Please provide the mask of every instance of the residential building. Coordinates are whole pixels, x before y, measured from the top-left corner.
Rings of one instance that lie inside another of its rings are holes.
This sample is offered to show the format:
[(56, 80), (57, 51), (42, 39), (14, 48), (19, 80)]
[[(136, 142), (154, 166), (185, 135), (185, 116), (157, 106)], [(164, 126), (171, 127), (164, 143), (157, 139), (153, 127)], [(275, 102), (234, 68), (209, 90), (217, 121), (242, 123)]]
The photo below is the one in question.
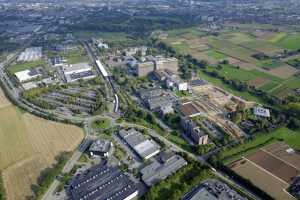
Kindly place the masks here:
[(209, 140), (208, 140), (209, 138), (207, 134), (203, 132), (200, 128), (191, 118), (187, 117), (183, 117), (182, 119), (181, 117), (181, 122), (180, 122), (182, 127), (185, 131), (186, 135), (188, 135), (193, 141), (194, 142), (198, 145), (203, 145), (208, 144)]
[(187, 162), (180, 156), (173, 153), (168, 152), (168, 153), (164, 152), (162, 153), (161, 153), (159, 157), (156, 159), (150, 164), (145, 167), (141, 170), (142, 178), (143, 182), (148, 186), (152, 186), (160, 181), (165, 179), (169, 176), (173, 174), (180, 169), (186, 165), (187, 165)]
[(150, 61), (147, 62), (139, 63), (136, 65), (136, 73), (139, 77), (146, 76), (150, 73), (154, 71), (154, 63)]
[(119, 169), (116, 167), (111, 167), (103, 163), (98, 164), (90, 168), (79, 175), (75, 176), (71, 181), (67, 189), (67, 193), (70, 200), (130, 200), (138, 197), (139, 192), (137, 186), (138, 185)]
[(109, 157), (112, 153), (113, 149), (113, 143), (111, 141), (103, 139), (99, 139), (95, 141), (90, 145), (89, 152), (92, 157), (99, 156), (105, 157)]
[(93, 71), (92, 69), (94, 68), (87, 63), (76, 63), (78, 64), (68, 65), (64, 66), (63, 68), (63, 72), (67, 83), (76, 81), (80, 79), (90, 79), (96, 77), (96, 75)]
[(119, 131), (119, 135), (129, 146), (139, 157), (146, 160), (156, 155), (160, 152), (160, 148), (158, 144), (152, 140), (145, 138), (145, 136), (143, 134), (132, 128), (127, 130), (125, 129), (123, 129)]
[(175, 89), (179, 91), (184, 91), (188, 90), (188, 83), (180, 78), (178, 75), (171, 71), (167, 69), (165, 70), (159, 70), (154, 72), (154, 76), (160, 81), (165, 83), (166, 87), (170, 89)]

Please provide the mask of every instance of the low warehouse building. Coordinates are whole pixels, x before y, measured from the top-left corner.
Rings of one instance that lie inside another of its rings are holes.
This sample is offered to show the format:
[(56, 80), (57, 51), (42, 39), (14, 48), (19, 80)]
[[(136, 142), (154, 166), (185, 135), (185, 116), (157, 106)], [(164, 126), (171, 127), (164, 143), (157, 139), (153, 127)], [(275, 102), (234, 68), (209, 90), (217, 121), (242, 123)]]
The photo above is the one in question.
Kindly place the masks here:
[(23, 70), (25, 71), (16, 72), (15, 75), (19, 81), (19, 82), (23, 83), (21, 82), (26, 82), (43, 76), (43, 72), (42, 68), (32, 68), (34, 69)]
[(122, 139), (132, 148), (139, 157), (146, 160), (156, 155), (160, 152), (160, 148), (158, 144), (157, 144), (153, 141), (148, 139), (141, 133), (132, 128), (132, 129), (127, 130), (123, 129), (119, 131), (119, 134)]
[(99, 140), (94, 141), (91, 145), (89, 149), (90, 155), (93, 157), (97, 156), (108, 157), (112, 154), (113, 148), (113, 143), (111, 141), (107, 140), (97, 139)]
[(158, 159), (154, 161), (149, 165), (145, 167), (141, 170), (142, 178), (143, 182), (148, 186), (154, 185), (155, 184), (160, 181), (165, 179), (169, 176), (177, 171), (184, 166), (188, 164), (187, 163), (181, 156), (171, 153), (162, 153)]
[(76, 63), (78, 64), (68, 65), (64, 67), (63, 68), (63, 72), (67, 83), (76, 81), (80, 79), (90, 79), (96, 77), (96, 74), (94, 73), (92, 69), (94, 68), (87, 63)]
[(70, 200), (130, 200), (135, 198), (138, 196), (139, 192), (137, 188), (137, 184), (135, 183), (117, 167), (110, 167), (103, 163), (101, 163), (90, 168), (81, 174), (74, 177), (71, 181), (67, 191)]

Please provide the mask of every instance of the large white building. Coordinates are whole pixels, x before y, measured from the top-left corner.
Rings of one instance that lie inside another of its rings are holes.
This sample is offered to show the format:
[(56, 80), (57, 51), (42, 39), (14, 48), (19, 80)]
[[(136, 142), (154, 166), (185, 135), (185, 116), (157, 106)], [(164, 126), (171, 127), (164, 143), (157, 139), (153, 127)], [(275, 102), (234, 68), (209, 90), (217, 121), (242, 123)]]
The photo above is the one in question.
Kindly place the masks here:
[(63, 72), (67, 83), (76, 81), (80, 79), (90, 79), (96, 77), (96, 74), (92, 71), (93, 67), (87, 63), (76, 63), (78, 64), (69, 65), (65, 65), (63, 68)]
[(18, 72), (15, 73), (15, 75), (19, 81), (20, 82), (24, 82), (32, 80), (43, 76), (42, 70), (39, 68), (33, 68), (35, 69), (30, 69)]
[(33, 48), (28, 48), (20, 54), (17, 60), (17, 61), (22, 62), (34, 61), (38, 60), (42, 58), (42, 47), (31, 47)]

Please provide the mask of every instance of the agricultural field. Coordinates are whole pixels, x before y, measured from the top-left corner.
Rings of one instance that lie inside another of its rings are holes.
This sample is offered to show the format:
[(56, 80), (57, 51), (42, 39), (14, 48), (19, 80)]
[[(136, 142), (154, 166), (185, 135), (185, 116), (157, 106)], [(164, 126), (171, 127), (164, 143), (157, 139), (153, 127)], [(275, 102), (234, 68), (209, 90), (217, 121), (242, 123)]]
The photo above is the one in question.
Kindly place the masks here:
[[(189, 54), (193, 57), (200, 60), (205, 60), (213, 66), (217, 65), (221, 60), (228, 60), (230, 65), (224, 67), (218, 72), (229, 79), (233, 79), (245, 82), (250, 85), (276, 96), (280, 98), (292, 93), (295, 88), (300, 88), (300, 79), (296, 76), (300, 70), (288, 63), (290, 59), (286, 58), (280, 60), (273, 57), (284, 52), (284, 50), (295, 50), (300, 48), (300, 34), (289, 32), (273, 32), (262, 26), (260, 30), (254, 30), (249, 26), (238, 26), (234, 25), (234, 27), (239, 27), (240, 30), (234, 31), (227, 29), (217, 35), (218, 36), (205, 33), (198, 28), (194, 28), (175, 30), (168, 32), (168, 36), (164, 41), (180, 53), (185, 54)], [(254, 55), (262, 53), (270, 57), (268, 59), (260, 60), (256, 59)], [(300, 55), (297, 54), (290, 57), (296, 58)]]
[[(277, 199), (295, 199), (285, 191), (293, 181), (293, 178), (299, 174), (300, 170), (300, 155), (290, 148), (286, 143), (282, 142), (276, 142), (271, 144), (270, 144), (263, 147), (237, 161), (229, 165), (233, 170), (242, 176), (248, 179), (254, 183), (262, 189), (268, 192), (272, 196)], [(274, 187), (278, 189), (274, 191)]]
[(279, 180), (254, 164), (248, 161), (244, 160), (243, 160), (238, 163), (234, 163), (232, 168), (230, 168), (238, 174), (249, 180), (257, 186), (266, 192), (274, 198), (276, 199), (295, 200), (292, 196), (285, 191), (285, 189), (287, 189), (289, 185)]
[(84, 135), (82, 129), (74, 126), (48, 121), (23, 112), (23, 111), (8, 103), (4, 96), (1, 93), (0, 118), (1, 122), (0, 127), (0, 169), (3, 173), (4, 184), (9, 200), (22, 200), (32, 194), (31, 185), (36, 183), (38, 177), (43, 169), (51, 166), (55, 161), (55, 157), (60, 153), (64, 151), (73, 151), (81, 141)]

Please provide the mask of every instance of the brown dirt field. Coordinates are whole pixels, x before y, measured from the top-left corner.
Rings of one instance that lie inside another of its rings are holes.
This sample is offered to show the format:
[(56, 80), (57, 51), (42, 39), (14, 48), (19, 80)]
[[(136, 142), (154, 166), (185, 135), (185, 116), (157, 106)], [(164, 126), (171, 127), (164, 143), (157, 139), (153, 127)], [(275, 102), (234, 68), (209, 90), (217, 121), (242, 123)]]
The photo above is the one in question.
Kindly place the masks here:
[(11, 105), (0, 109), (0, 169), (3, 173), (4, 185), (7, 192), (7, 200), (22, 200), (32, 193), (31, 189), (31, 185), (35, 183), (37, 178), (42, 170), (51, 166), (54, 162), (57, 155), (63, 151), (73, 151), (81, 141), (84, 135), (82, 129), (77, 127), (49, 121), (39, 118), (27, 113), (23, 113), (14, 106)]
[(285, 191), (283, 190), (289, 187), (289, 185), (279, 180), (273, 176), (267, 173), (263, 170), (257, 167), (253, 164), (247, 161), (242, 164), (239, 164), (232, 168), (236, 173), (242, 176), (247, 179), (248, 179), (257, 186), (268, 193), (268, 194), (272, 196), (276, 199), (283, 200), (295, 200), (295, 198), (294, 198)]
[(300, 170), (292, 166), (287, 164), (287, 163), (280, 160), (268, 153), (262, 150), (258, 150), (257, 152), (253, 154), (246, 157), (249, 160), (253, 162), (267, 171), (273, 174), (284, 181), (290, 184), (291, 184), (294, 177), (300, 174)]
[(0, 108), (3, 108), (8, 106), (12, 104), (11, 103), (6, 97), (3, 91), (0, 89)]
[(264, 151), (266, 151), (276, 157), (283, 160), (288, 163), (297, 168), (300, 170), (300, 152), (294, 151), (295, 152), (287, 153), (289, 152), (285, 151), (291, 148), (286, 144), (283, 142), (277, 142), (272, 144), (271, 144), (263, 148)]
[(283, 79), (287, 79), (291, 77), (299, 72), (299, 70), (297, 70), (297, 69), (286, 64), (286, 65), (276, 68), (269, 70), (268, 73), (272, 75), (276, 76)]
[(248, 81), (248, 83), (247, 84), (251, 86), (258, 87), (259, 87), (267, 83), (268, 81), (269, 83), (269, 80), (261, 77), (259, 77), (253, 80)]

